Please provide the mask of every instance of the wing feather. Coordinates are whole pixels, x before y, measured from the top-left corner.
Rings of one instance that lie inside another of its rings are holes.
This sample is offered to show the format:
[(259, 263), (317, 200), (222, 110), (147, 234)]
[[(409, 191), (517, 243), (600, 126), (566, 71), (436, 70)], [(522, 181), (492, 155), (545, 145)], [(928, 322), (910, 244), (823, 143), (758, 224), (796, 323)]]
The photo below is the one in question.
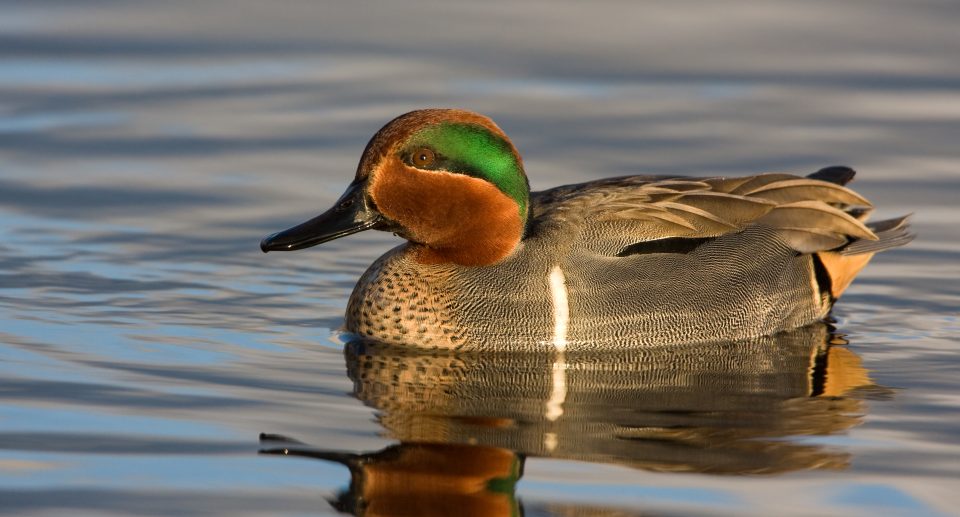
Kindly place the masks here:
[(811, 228), (797, 228), (783, 227), (778, 229), (780, 236), (795, 250), (802, 253), (811, 253), (824, 250), (833, 249), (846, 245), (849, 241), (847, 237), (833, 232)]
[[(844, 186), (826, 181), (786, 174), (772, 173), (749, 177), (713, 178), (628, 177), (608, 179), (577, 186), (567, 186), (535, 194), (534, 215), (542, 227), (566, 232), (574, 228), (582, 234), (580, 239), (589, 248), (604, 253), (621, 251), (625, 244), (675, 237), (713, 237), (740, 231), (751, 225), (763, 225), (775, 229), (785, 242), (799, 252), (807, 253), (843, 247), (852, 242), (877, 240), (877, 235), (862, 222), (872, 206), (866, 199)], [(564, 223), (551, 226), (551, 220)]]
[(846, 213), (821, 201), (813, 200), (799, 201), (779, 206), (757, 221), (775, 228), (795, 229), (804, 228), (828, 231), (833, 233), (870, 240), (877, 240), (876, 235), (860, 221)]
[(804, 200), (818, 200), (829, 203), (835, 203), (845, 205), (871, 207), (871, 203), (850, 189), (836, 184), (804, 178), (796, 178), (787, 180), (779, 181), (760, 186), (741, 195), (763, 198), (781, 204)]

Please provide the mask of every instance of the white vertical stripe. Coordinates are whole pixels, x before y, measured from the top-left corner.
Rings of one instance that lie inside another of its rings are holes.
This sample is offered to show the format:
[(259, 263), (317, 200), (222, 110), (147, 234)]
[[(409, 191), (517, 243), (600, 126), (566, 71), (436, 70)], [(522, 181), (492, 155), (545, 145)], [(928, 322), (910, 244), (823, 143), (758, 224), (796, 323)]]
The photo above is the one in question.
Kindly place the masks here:
[(556, 448), (558, 444), (557, 434), (552, 432), (548, 432), (544, 434), (543, 446), (549, 452), (553, 452)]
[(569, 319), (569, 309), (568, 296), (564, 273), (559, 265), (553, 267), (548, 278), (553, 306), (554, 324), (553, 345), (558, 351), (563, 352), (567, 345), (567, 334)]
[[(569, 319), (569, 309), (568, 296), (564, 273), (558, 264), (553, 267), (548, 278), (553, 306), (554, 324), (554, 330), (552, 343), (558, 353), (552, 369), (552, 389), (550, 397), (546, 404), (545, 413), (545, 418), (550, 421), (555, 421), (564, 414), (563, 405), (567, 396), (566, 364), (564, 352), (567, 345), (567, 335)], [(556, 436), (549, 433), (545, 438), (545, 446), (550, 450), (556, 447), (557, 441)]]
[(567, 393), (567, 389), (566, 372), (567, 366), (563, 352), (559, 352), (552, 369), (552, 389), (550, 397), (546, 404), (545, 418), (550, 421), (555, 421), (564, 414), (563, 406)]

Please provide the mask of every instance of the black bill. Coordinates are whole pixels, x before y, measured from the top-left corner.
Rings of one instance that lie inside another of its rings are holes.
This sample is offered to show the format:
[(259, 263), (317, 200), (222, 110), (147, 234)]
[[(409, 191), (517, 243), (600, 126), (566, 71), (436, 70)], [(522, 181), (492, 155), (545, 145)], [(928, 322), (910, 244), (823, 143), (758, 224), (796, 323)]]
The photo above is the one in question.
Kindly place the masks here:
[(260, 246), (264, 253), (271, 251), (287, 251), (303, 249), (375, 227), (382, 221), (381, 215), (370, 205), (364, 193), (365, 181), (354, 181), (333, 207), (317, 217), (289, 229), (270, 235), (261, 241)]

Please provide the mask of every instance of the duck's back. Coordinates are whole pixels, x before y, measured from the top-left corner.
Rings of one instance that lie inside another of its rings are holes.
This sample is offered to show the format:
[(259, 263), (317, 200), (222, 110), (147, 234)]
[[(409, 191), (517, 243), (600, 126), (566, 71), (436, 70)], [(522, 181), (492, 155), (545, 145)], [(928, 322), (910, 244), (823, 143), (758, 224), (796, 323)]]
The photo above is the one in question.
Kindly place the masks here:
[(450, 264), (426, 265), (415, 262), (411, 249), (403, 245), (379, 259), (361, 279), (351, 299), (346, 328), (368, 337), (429, 347), (483, 349), (616, 347), (729, 340), (765, 335), (811, 323), (825, 317), (838, 293), (834, 284), (847, 281), (873, 252), (908, 241), (903, 220), (876, 223), (880, 237), (862, 223), (870, 204), (838, 183), (784, 175), (766, 175), (757, 177), (692, 179), (653, 177), (629, 177), (563, 187), (533, 194), (531, 201), (531, 223), (522, 245), (503, 262), (487, 267), (466, 267)]

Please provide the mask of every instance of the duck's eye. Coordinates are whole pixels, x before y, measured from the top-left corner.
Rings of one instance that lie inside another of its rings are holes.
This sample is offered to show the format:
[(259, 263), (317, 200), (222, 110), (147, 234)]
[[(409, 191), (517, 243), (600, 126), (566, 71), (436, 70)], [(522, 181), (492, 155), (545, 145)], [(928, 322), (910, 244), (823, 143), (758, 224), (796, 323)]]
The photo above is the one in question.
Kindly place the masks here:
[(427, 167), (433, 164), (436, 157), (434, 151), (428, 148), (424, 147), (414, 151), (411, 156), (411, 163), (417, 167), (422, 168)]

